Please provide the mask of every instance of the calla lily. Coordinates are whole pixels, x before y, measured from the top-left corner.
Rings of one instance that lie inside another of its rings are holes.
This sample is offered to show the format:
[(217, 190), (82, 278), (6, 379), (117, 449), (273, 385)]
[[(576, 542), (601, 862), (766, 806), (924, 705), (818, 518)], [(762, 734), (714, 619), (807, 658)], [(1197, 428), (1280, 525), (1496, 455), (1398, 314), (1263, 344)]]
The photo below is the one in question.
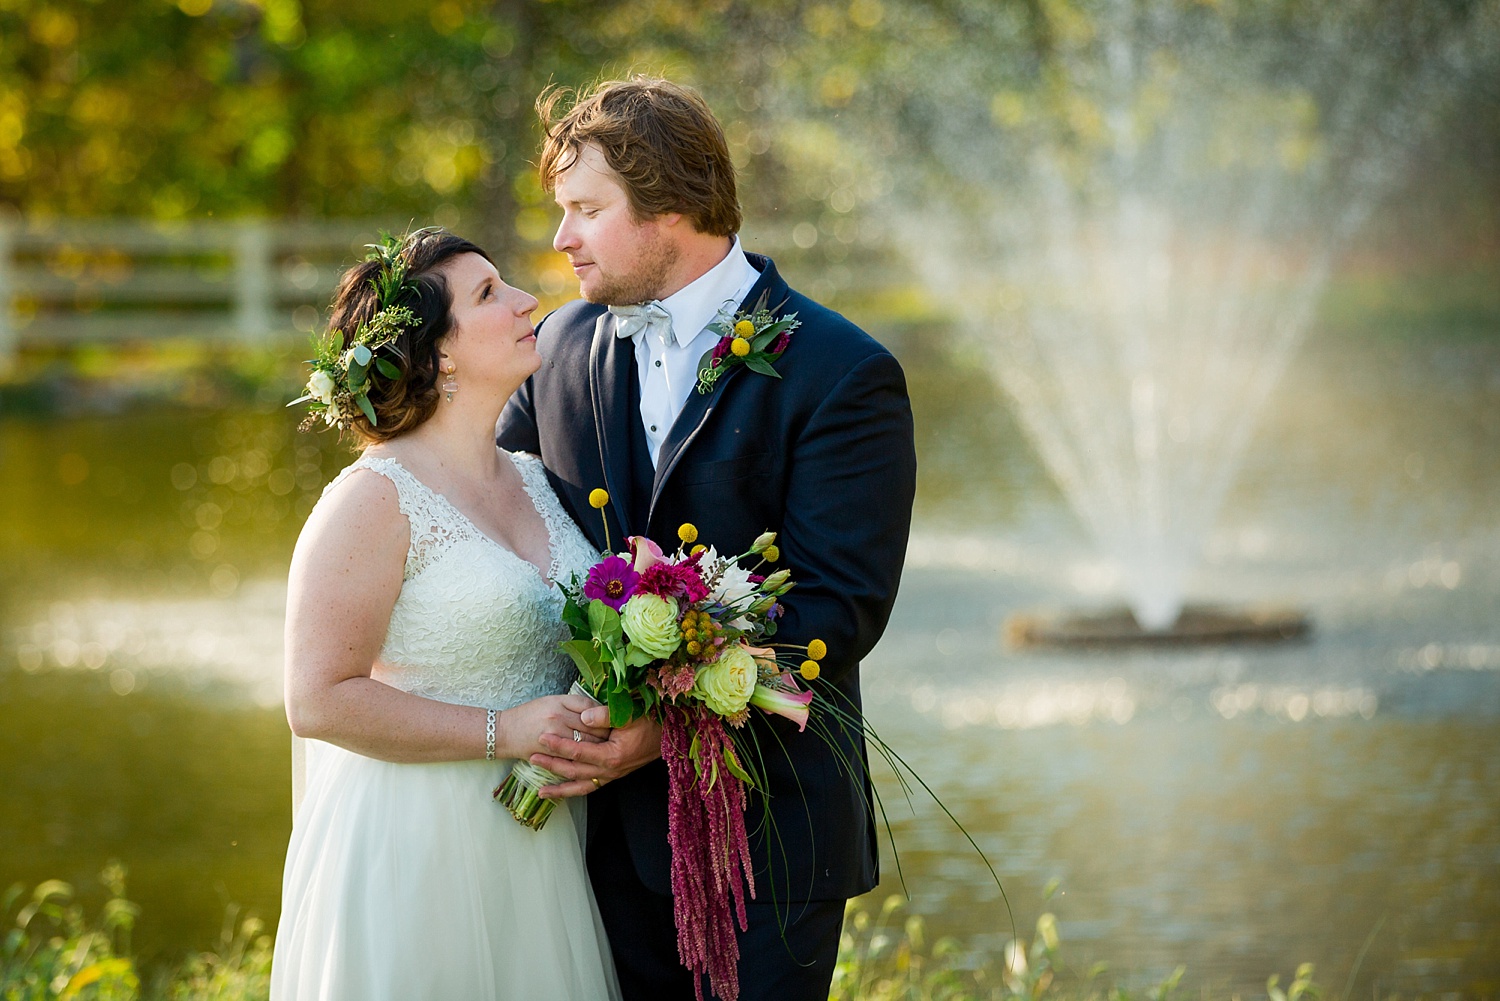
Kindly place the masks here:
[(809, 706), (813, 698), (812, 691), (789, 691), (780, 687), (774, 687), (758, 682), (750, 699), (750, 704), (766, 712), (781, 715), (797, 723), (800, 731), (805, 730), (809, 715)]
[(651, 566), (665, 561), (663, 552), (659, 546), (644, 536), (633, 536), (629, 538), (629, 547), (634, 559), (633, 569), (637, 574), (642, 573)]

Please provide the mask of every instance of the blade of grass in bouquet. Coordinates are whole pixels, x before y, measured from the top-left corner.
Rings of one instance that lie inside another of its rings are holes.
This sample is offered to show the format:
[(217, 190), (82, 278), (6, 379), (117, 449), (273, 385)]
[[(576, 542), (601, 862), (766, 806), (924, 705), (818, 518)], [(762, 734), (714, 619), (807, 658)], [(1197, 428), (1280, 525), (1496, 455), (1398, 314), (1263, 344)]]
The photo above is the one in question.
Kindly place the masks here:
[[(904, 876), (904, 871), (888, 814), (878, 788), (865, 769), (865, 779), (886, 834), (903, 893), (910, 899), (911, 895)], [(837, 753), (836, 761), (840, 772), (852, 780), (856, 777), (851, 760), (842, 752), (834, 738), (832, 732), (821, 719), (816, 719), (817, 725), (824, 729), (815, 731), (821, 735), (830, 748)], [(911, 801), (910, 790), (901, 774), (892, 765), (892, 770), (905, 792), (908, 805), (915, 814), (915, 808)], [(849, 734), (849, 727), (840, 725), (843, 731)], [(833, 709), (820, 704), (820, 708)], [(813, 722), (815, 717), (810, 719), (810, 726)]]
[(758, 759), (758, 743), (742, 730), (729, 728), (727, 732), (730, 737), (740, 761), (741, 767), (751, 776), (751, 783), (755, 790), (765, 790), (766, 784), (763, 762), (758, 766), (747, 752), (747, 747)]
[[(767, 879), (771, 886), (773, 910), (777, 915), (779, 933), (789, 949), (786, 933), (790, 925), (791, 917), (789, 910), (784, 915), (778, 905), (775, 874), (768, 867)], [(793, 767), (792, 774), (802, 801), (813, 851), (816, 851), (815, 825), (812, 818), (806, 794), (797, 771)], [(785, 842), (781, 837), (771, 810), (767, 806), (763, 812), (788, 873), (791, 868)], [(790, 753), (780, 735), (773, 726), (766, 726), (765, 730), (772, 734), (790, 764), (791, 760)], [(804, 912), (811, 899), (813, 885), (810, 881), (804, 900)], [(770, 801), (769, 792), (763, 792), (763, 800)], [(761, 752), (757, 741), (756, 746), (757, 757), (761, 757)], [(787, 889), (789, 898), (793, 889), (788, 882)]]
[[(790, 861), (784, 841), (781, 837), (773, 814), (768, 805), (770, 797), (763, 784), (759, 789), (762, 805), (761, 813), (762, 819), (760, 824), (747, 834), (753, 838), (763, 835), (769, 839), (774, 839), (774, 843), (781, 853), (783, 864), (790, 868)], [(773, 912), (777, 914), (778, 927), (785, 944), (787, 924), (777, 906), (776, 881), (768, 861), (766, 877), (770, 887)], [(760, 764), (761, 774), (764, 775), (764, 759), (760, 751), (759, 742), (747, 735), (746, 741), (752, 750), (756, 759)]]
[(908, 772), (962, 834), (981, 859), (1001, 893), (1010, 923), (1013, 938), (1018, 938), (1014, 916), (1006, 891), (990, 860), (964, 826), (918, 773), (892, 748), (877, 733), (864, 718), (862, 713), (845, 694), (826, 682), (818, 687), (836, 695), (853, 707), (852, 712), (844, 710), (831, 702), (823, 707), (837, 718), (848, 721), (846, 725), (857, 726), (892, 768), (893, 773), (900, 777), (900, 769), (896, 767), (896, 762)]

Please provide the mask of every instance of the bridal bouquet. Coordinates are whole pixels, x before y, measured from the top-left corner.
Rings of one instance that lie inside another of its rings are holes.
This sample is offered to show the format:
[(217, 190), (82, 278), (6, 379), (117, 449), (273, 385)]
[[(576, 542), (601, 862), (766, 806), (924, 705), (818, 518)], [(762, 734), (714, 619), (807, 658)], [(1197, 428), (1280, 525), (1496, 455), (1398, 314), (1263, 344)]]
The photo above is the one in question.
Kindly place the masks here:
[[(746, 894), (755, 895), (744, 814), (748, 792), (764, 787), (754, 763), (761, 759), (747, 724), (753, 710), (785, 716), (805, 730), (816, 697), (799, 683), (815, 680), (827, 647), (817, 639), (805, 646), (771, 643), (782, 608), (779, 600), (794, 586), (788, 570), (757, 573), (779, 559), (774, 533), (761, 534), (746, 553), (730, 557), (696, 543), (696, 528), (685, 524), (679, 530), (680, 546), (670, 555), (646, 537), (630, 537), (625, 554), (606, 554), (582, 580), (565, 587), (564, 620), (574, 637), (561, 645), (580, 670), (580, 688), (607, 708), (614, 728), (650, 713), (662, 725), (662, 756), (668, 768), (672, 890), (680, 954), (687, 968), (709, 976), (715, 994), (729, 1001), (736, 997), (738, 947), (733, 923), (746, 928)], [(538, 788), (562, 779), (522, 761), (495, 793), (521, 823), (540, 829), (554, 805), (536, 796)], [(608, 495), (596, 490), (593, 505), (602, 509)]]

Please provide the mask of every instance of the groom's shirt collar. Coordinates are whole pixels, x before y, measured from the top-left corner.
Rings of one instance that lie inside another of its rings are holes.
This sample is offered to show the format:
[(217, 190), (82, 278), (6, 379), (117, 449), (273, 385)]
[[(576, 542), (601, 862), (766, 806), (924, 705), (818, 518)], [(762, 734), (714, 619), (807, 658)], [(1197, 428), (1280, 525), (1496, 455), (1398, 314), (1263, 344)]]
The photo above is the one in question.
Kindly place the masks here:
[(687, 286), (660, 302), (672, 319), (670, 336), (658, 326), (636, 331), (632, 336), (641, 391), (639, 414), (647, 438), (652, 465), (656, 465), (662, 445), (696, 383), (698, 361), (717, 344), (717, 336), (706, 328), (724, 308), (733, 313), (761, 275), (749, 262), (736, 235), (725, 258)]
[(736, 235), (724, 259), (685, 287), (662, 301), (662, 306), (671, 314), (674, 339), (677, 346), (686, 348), (725, 307), (732, 312), (760, 275), (749, 262)]

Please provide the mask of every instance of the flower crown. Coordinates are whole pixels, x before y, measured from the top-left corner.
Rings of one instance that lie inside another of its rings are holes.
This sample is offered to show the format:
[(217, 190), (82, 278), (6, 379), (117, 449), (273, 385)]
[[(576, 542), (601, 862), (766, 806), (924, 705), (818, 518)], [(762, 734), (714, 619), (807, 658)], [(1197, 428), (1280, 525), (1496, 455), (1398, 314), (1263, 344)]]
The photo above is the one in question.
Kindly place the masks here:
[(346, 430), (357, 408), (374, 427), (379, 422), (368, 397), (372, 369), (390, 381), (401, 377), (401, 368), (387, 357), (377, 357), (376, 352), (392, 343), (405, 330), (419, 325), (419, 319), (410, 307), (396, 304), (416, 287), (406, 279), (408, 264), (399, 254), (402, 246), (425, 231), (417, 231), (402, 240), (382, 231), (380, 243), (368, 244), (365, 261), (380, 261), (381, 269), (369, 282), (377, 294), (378, 310), (368, 321), (360, 324), (351, 337), (336, 329), (313, 338), (314, 356), (306, 362), (313, 368), (303, 395), (287, 405), (308, 404), (309, 413), (300, 428), (307, 431), (321, 418), (325, 424)]

